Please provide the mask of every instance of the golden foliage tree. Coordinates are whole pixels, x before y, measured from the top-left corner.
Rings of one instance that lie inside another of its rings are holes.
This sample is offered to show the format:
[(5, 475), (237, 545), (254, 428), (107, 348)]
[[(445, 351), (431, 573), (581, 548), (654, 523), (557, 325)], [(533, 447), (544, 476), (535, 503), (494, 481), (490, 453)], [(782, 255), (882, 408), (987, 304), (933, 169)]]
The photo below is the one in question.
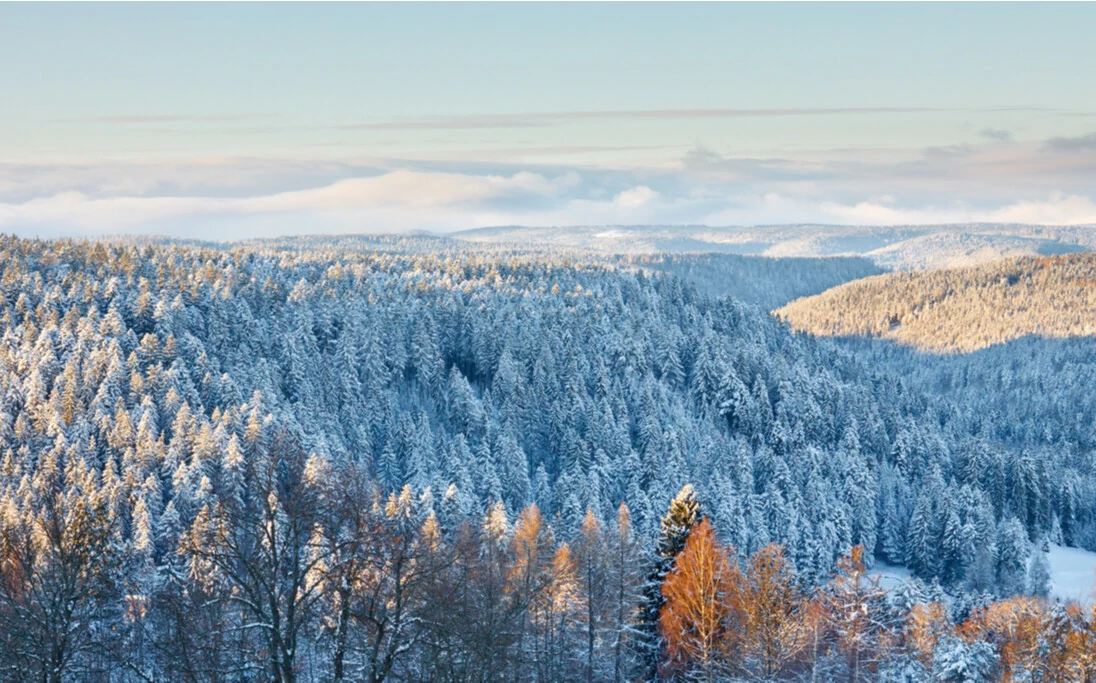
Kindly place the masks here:
[(927, 669), (931, 667), (936, 647), (939, 640), (951, 634), (952, 628), (947, 616), (945, 605), (939, 601), (930, 603), (920, 603), (912, 605), (905, 620), (904, 638), (906, 647), (910, 655), (922, 663)]
[(991, 604), (974, 612), (957, 630), (968, 641), (983, 640), (996, 645), (1000, 657), (1002, 680), (1014, 680), (1016, 674), (1028, 670), (1038, 657), (1037, 650), (1043, 619), (1044, 608), (1041, 600), (1027, 596), (1020, 596)]
[(609, 583), (608, 566), (611, 552), (606, 543), (607, 539), (601, 523), (589, 507), (581, 525), (575, 548), (575, 555), (581, 587), (583, 609), (586, 680), (591, 683), (595, 678), (595, 658), (599, 651), (599, 644), (609, 618), (612, 596)]
[(1091, 681), (1096, 679), (1096, 670), (1093, 666), (1092, 656), (1096, 648), (1091, 625), (1086, 622), (1083, 612), (1076, 604), (1056, 605), (1048, 610), (1042, 624), (1032, 678), (1049, 683), (1065, 683), (1069, 681)]
[(1048, 606), (1044, 601), (1033, 597), (1024, 596), (993, 603), (975, 612), (958, 629), (961, 635), (969, 641), (983, 640), (995, 644), (1000, 655), (1002, 681), (1033, 680), (1052, 682), (1081, 681), (1096, 681), (1096, 621), (1089, 620), (1077, 604)]
[(728, 551), (717, 539), (709, 521), (705, 518), (691, 533), (671, 572), (662, 584), (662, 591), (665, 601), (660, 616), (660, 625), (672, 667), (695, 667), (707, 681), (715, 680), (726, 667), (725, 655), (729, 631), (735, 627), (734, 617), (740, 610), (738, 602), (742, 580), (736, 565), (730, 561)]
[[(528, 674), (522, 673), (527, 653), (534, 663), (540, 659), (543, 639), (538, 637), (536, 632), (544, 627), (545, 615), (547, 611), (545, 592), (552, 582), (552, 556), (554, 541), (550, 528), (544, 521), (538, 506), (532, 504), (522, 511), (514, 527), (514, 532), (510, 544), (510, 562), (507, 591), (513, 601), (520, 605), (523, 616), (518, 633), (519, 659), (517, 673), (520, 677)], [(527, 640), (532, 634), (532, 641)]]

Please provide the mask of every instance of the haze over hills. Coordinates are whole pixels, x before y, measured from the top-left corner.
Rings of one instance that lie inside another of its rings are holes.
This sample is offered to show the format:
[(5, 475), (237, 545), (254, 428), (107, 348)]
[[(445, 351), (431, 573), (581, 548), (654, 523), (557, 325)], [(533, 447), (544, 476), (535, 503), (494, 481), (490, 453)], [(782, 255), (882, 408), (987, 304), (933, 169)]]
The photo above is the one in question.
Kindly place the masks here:
[(482, 245), (504, 243), (527, 246), (574, 247), (614, 253), (681, 253), (710, 252), (773, 257), (807, 257), (858, 256), (870, 259), (878, 266), (890, 270), (905, 270), (974, 265), (1009, 257), (1046, 255), (1084, 251), (1096, 248), (1096, 230), (1091, 226), (1059, 227), (1007, 224), (936, 225), (928, 226), (851, 226), (802, 224), (786, 225), (727, 227), (689, 226), (638, 226), (498, 227), (463, 231), (451, 234), (453, 238)]
[(1073, 254), (1064, 256), (1012, 259), (968, 268), (885, 274), (850, 282), (814, 296), (795, 301), (774, 312), (796, 329), (823, 336), (863, 335), (886, 338), (920, 348), (941, 351), (970, 351), (1029, 335), (1058, 338), (1096, 334), (1096, 254)]

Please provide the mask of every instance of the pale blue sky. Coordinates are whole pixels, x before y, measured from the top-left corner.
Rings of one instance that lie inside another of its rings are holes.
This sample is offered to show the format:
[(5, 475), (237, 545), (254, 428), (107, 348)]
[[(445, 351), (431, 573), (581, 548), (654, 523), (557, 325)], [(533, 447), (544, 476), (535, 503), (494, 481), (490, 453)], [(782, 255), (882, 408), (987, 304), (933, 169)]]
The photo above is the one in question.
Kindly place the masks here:
[[(1092, 189), (1096, 166), (1096, 54), (1092, 46), (1094, 4), (629, 4), (0, 4), (0, 229), (108, 230), (120, 200), (133, 209), (117, 229), (170, 230), (211, 215), (247, 223), (330, 225), (336, 230), (470, 227), (486, 222), (772, 222), (790, 220), (873, 222), (1024, 218), (1053, 222), (1096, 222)], [(299, 194), (326, 189), (325, 200)]]

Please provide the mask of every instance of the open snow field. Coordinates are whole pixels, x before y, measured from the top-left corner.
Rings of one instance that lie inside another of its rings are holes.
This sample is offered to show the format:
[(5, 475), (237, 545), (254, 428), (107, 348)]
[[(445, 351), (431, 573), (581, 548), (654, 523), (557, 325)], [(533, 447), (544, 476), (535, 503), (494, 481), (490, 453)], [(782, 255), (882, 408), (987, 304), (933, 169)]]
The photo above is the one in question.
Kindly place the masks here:
[[(1051, 589), (1052, 596), (1063, 601), (1074, 600), (1082, 604), (1092, 604), (1096, 598), (1096, 552), (1056, 545), (1052, 545), (1048, 557), (1052, 576)], [(882, 588), (889, 590), (896, 588), (911, 577), (910, 571), (904, 567), (896, 566), (877, 561), (871, 573), (880, 575), (880, 584)]]
[(1049, 561), (1051, 569), (1052, 583), (1051, 589), (1054, 596), (1062, 600), (1076, 600), (1084, 604), (1091, 604), (1096, 596), (1096, 553), (1079, 549), (1060, 546), (1050, 546)]

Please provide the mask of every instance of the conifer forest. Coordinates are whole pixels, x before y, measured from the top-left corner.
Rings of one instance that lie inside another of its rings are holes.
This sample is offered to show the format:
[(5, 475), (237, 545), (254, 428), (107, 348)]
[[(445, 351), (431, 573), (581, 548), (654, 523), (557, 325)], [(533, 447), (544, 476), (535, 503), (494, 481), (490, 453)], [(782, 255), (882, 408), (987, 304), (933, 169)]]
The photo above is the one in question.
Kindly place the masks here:
[(786, 261), (738, 256), (615, 257), (579, 249), (487, 246), (427, 237), (300, 238), (217, 244), (156, 239), (36, 240), (3, 236), (0, 253), (0, 680), (45, 682), (582, 681), (1096, 681), (1096, 624), (1091, 601), (1054, 595), (1050, 557), (1055, 548), (1096, 552), (1096, 354), (1091, 339), (1023, 338), (966, 355), (926, 353), (879, 339), (828, 339), (794, 331), (767, 310), (878, 271), (858, 259), (799, 259)]

